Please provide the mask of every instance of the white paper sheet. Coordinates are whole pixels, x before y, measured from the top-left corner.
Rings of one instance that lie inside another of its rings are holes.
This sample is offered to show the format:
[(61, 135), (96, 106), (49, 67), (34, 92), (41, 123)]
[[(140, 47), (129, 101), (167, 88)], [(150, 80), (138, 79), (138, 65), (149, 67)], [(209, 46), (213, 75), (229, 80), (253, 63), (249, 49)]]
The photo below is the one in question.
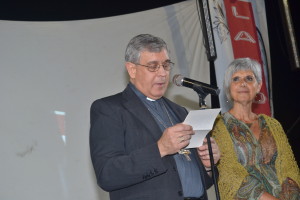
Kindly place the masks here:
[(187, 116), (183, 123), (187, 124), (192, 126), (195, 132), (195, 135), (193, 135), (190, 141), (190, 144), (185, 148), (196, 148), (202, 145), (204, 139), (208, 133), (212, 130), (214, 122), (221, 109), (222, 108), (218, 108), (216, 109), (212, 109), (194, 110), (190, 111)]

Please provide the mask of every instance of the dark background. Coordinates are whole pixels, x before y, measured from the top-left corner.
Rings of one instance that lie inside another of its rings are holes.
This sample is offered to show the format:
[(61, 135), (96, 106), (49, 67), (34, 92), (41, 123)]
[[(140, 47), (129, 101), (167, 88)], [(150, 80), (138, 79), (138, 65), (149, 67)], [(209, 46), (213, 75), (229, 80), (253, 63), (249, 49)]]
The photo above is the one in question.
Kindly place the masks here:
[[(288, 137), (299, 166), (300, 166), (300, 136), (300, 97), (299, 93), (300, 81), (300, 69), (296, 69), (290, 58), (290, 46), (287, 39), (286, 28), (280, 7), (282, 0), (265, 0), (266, 8), (271, 56), (273, 97), (274, 117), (280, 121)], [(0, 5), (0, 20), (33, 21), (60, 21), (86, 19), (99, 18), (119, 15), (156, 8), (183, 1), (177, 0), (166, 0), (136, 1), (130, 0), (117, 2), (111, 1), (96, 0), (74, 1), (63, 0), (59, 1), (50, 0), (30, 1), (21, 0), (17, 1), (3, 1)], [(295, 33), (297, 40), (298, 51), (299, 50), (300, 32), (300, 11), (299, 0), (288, 0)]]

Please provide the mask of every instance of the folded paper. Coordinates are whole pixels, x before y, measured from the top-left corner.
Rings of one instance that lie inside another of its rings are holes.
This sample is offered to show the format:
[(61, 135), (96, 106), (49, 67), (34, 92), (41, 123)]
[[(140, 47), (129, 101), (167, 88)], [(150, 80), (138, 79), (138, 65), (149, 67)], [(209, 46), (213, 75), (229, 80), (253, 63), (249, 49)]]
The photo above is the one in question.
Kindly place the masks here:
[(212, 130), (214, 122), (221, 109), (217, 108), (218, 109), (213, 109), (193, 110), (189, 111), (189, 112), (186, 118), (183, 123), (187, 124), (192, 126), (195, 132), (195, 136), (193, 134), (189, 144), (186, 148), (196, 148), (200, 146), (202, 146), (204, 138), (205, 138), (208, 133)]

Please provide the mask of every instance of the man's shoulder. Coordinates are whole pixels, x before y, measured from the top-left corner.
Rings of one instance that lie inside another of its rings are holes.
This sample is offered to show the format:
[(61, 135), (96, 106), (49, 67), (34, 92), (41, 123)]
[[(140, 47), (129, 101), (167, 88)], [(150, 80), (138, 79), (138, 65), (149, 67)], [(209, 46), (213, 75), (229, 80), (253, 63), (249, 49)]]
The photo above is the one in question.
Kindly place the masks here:
[(182, 115), (186, 116), (188, 112), (186, 108), (185, 107), (178, 104), (165, 97), (163, 97), (164, 101), (168, 104), (169, 107), (181, 115)]
[(168, 97), (162, 97), (165, 102), (170, 105), (174, 107), (179, 107), (184, 108), (184, 107), (167, 98)]
[(112, 102), (110, 103), (119, 102), (122, 96), (122, 92), (119, 93), (103, 97), (95, 100), (92, 104), (92, 106), (94, 106), (100, 104), (107, 103)]
[(119, 105), (123, 102), (125, 102), (135, 97), (134, 92), (127, 86), (123, 91), (118, 93), (103, 97), (96, 100), (92, 103), (92, 108), (93, 106), (105, 105)]

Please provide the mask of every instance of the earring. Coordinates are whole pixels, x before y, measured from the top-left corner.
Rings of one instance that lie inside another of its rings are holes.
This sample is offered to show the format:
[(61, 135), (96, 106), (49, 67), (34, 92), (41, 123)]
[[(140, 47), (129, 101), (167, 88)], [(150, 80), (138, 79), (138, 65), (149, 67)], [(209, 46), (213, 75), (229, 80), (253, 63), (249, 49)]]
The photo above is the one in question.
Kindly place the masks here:
[(260, 102), (261, 100), (261, 96), (260, 98), (259, 92), (257, 92), (255, 97), (256, 101)]

